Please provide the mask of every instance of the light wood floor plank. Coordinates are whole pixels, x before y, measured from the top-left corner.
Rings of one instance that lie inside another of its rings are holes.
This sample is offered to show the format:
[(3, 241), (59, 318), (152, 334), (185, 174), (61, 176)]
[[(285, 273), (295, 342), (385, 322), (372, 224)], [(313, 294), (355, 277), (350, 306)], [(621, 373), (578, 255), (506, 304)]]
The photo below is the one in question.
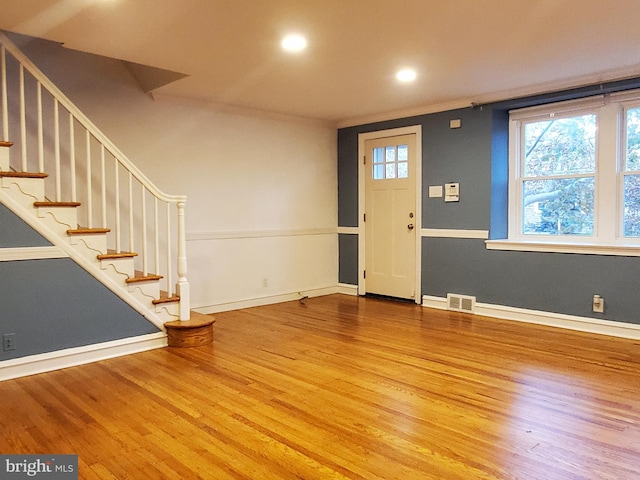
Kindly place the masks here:
[(640, 458), (640, 342), (429, 309), (410, 304), (338, 295), (217, 314), (212, 346), (182, 349), (167, 348), (0, 383), (0, 453), (78, 453), (82, 479), (398, 479), (507, 480), (636, 479)]

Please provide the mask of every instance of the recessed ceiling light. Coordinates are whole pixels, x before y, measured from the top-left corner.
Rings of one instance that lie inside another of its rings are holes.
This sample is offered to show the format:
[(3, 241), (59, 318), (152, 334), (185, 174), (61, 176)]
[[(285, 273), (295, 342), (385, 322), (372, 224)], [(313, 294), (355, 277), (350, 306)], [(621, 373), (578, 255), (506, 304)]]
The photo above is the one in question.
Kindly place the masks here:
[(396, 78), (399, 82), (406, 83), (414, 81), (416, 79), (417, 75), (416, 71), (410, 68), (400, 69), (396, 74)]
[(283, 49), (289, 52), (295, 53), (303, 51), (307, 46), (307, 42), (306, 38), (301, 35), (297, 34), (289, 34), (283, 38), (281, 45)]

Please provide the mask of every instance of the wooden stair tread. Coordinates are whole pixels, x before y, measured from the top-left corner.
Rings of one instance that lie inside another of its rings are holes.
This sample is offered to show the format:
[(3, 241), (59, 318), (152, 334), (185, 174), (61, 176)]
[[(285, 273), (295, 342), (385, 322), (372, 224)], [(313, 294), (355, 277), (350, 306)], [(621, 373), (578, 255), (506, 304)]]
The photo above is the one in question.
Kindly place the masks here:
[(114, 250), (108, 249), (106, 254), (96, 255), (99, 260), (109, 259), (126, 258), (132, 258), (139, 255), (137, 252), (117, 252)]
[(210, 315), (201, 314), (193, 311), (191, 311), (190, 316), (190, 320), (182, 321), (179, 320), (167, 322), (164, 324), (167, 329), (189, 329), (212, 325), (215, 321), (214, 317)]
[(163, 276), (154, 274), (151, 274), (143, 275), (143, 273), (139, 271), (136, 271), (133, 277), (128, 277), (130, 278), (126, 279), (126, 283), (135, 283), (149, 281), (159, 280), (163, 278)]
[(48, 174), (44, 173), (32, 172), (26, 172), (4, 171), (0, 171), (0, 177), (13, 178), (47, 178)]
[(67, 234), (70, 235), (75, 235), (96, 234), (100, 234), (109, 233), (111, 230), (107, 228), (86, 228), (80, 227), (77, 229), (73, 229), (67, 230)]
[(13, 142), (7, 141), (0, 141), (0, 147), (9, 147), (13, 146)]
[(213, 325), (216, 321), (212, 316), (201, 314), (191, 311), (190, 316), (190, 320), (182, 321), (178, 320), (164, 323), (167, 333), (168, 346), (182, 348), (199, 347), (209, 345), (213, 342)]
[(157, 305), (168, 303), (176, 302), (180, 301), (180, 296), (176, 294), (169, 296), (167, 291), (161, 291), (160, 293), (160, 297), (157, 299), (152, 300), (152, 304)]
[(37, 201), (33, 203), (35, 207), (78, 207), (82, 204), (78, 202), (61, 202), (41, 201)]

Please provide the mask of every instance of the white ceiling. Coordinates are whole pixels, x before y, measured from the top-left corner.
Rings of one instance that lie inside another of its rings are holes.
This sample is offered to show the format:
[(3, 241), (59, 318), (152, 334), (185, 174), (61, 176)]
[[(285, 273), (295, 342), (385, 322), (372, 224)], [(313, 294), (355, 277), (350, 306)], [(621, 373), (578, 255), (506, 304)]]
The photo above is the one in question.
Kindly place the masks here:
[[(602, 81), (640, 75), (640, 0), (0, 0), (0, 29), (61, 42), (71, 48), (189, 75), (185, 78), (159, 88), (156, 93), (202, 99), (216, 103), (322, 119), (343, 125), (442, 108), (459, 106)], [(292, 30), (307, 35), (309, 46), (302, 55), (284, 54), (279, 45), (282, 36)], [(413, 66), (418, 72), (418, 79), (411, 85), (399, 85), (393, 75), (402, 66)]]

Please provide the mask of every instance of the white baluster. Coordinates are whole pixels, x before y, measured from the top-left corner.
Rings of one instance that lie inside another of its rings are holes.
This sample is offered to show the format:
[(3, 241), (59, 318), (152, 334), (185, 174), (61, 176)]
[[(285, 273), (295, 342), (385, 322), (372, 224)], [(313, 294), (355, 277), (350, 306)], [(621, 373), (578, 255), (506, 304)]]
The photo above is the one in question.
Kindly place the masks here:
[(69, 143), (70, 159), (70, 172), (71, 194), (71, 201), (76, 203), (77, 199), (76, 174), (76, 164), (75, 143), (74, 122), (74, 118), (71, 113), (69, 116), (69, 137), (70, 145)]
[(156, 273), (160, 275), (160, 262), (159, 258), (160, 254), (159, 249), (159, 228), (158, 205), (158, 198), (154, 195), (154, 268)]
[(44, 173), (44, 140), (43, 123), (42, 100), (42, 87), (40, 82), (37, 82), (37, 122), (38, 150), (38, 170), (40, 173)]
[(134, 217), (133, 192), (133, 177), (130, 171), (129, 173), (128, 178), (128, 189), (129, 187), (128, 196), (129, 222), (129, 252), (135, 252), (134, 235)]
[[(147, 243), (147, 226), (146, 201), (145, 188), (141, 184), (141, 197), (142, 219), (142, 252), (143, 274), (145, 277), (148, 273), (148, 266)], [(156, 270), (155, 274), (159, 273)]]
[(9, 128), (8, 117), (7, 84), (6, 50), (3, 45), (0, 51), (1, 75), (1, 84), (2, 82), (1, 91), (2, 112), (3, 132), (3, 141), (9, 141)]
[(107, 228), (107, 212), (106, 189), (106, 178), (105, 155), (105, 150), (104, 145), (101, 145), (101, 181), (101, 199), (102, 215), (102, 219), (101, 228)]
[(177, 271), (178, 277), (177, 292), (180, 297), (180, 320), (190, 320), (190, 295), (189, 284), (186, 277), (187, 273), (186, 241), (185, 222), (185, 201), (179, 201), (177, 204), (178, 226), (178, 254)]
[(56, 196), (56, 201), (61, 201), (61, 159), (60, 136), (59, 106), (58, 99), (54, 99), (54, 136), (55, 164), (55, 174)]
[(115, 173), (115, 214), (116, 230), (115, 234), (116, 240), (116, 252), (121, 254), (121, 227), (120, 204), (120, 194), (119, 171), (119, 162), (114, 157)]
[(90, 144), (91, 140), (90, 133), (87, 129), (86, 132), (86, 173), (87, 195), (87, 207), (88, 215), (87, 213), (88, 228), (93, 228), (93, 218), (92, 195), (92, 172), (91, 151)]
[(171, 203), (166, 201), (166, 224), (167, 258), (167, 291), (169, 296), (173, 296), (174, 288), (172, 280), (172, 272), (173, 264), (171, 248)]
[(20, 116), (20, 126), (21, 148), (21, 168), (24, 172), (28, 171), (27, 158), (27, 149), (26, 126), (26, 112), (25, 97), (24, 74), (24, 68), (21, 63), (19, 71), (19, 82)]

